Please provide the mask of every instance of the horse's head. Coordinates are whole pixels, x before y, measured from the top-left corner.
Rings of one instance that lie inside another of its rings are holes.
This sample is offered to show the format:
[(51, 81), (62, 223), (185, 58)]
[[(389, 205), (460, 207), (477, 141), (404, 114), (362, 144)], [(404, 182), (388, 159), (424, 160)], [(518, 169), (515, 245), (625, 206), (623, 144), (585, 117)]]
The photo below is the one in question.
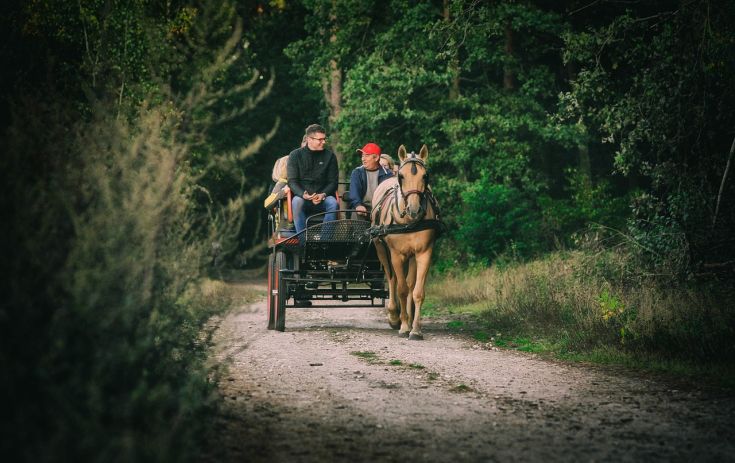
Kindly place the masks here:
[(426, 212), (426, 201), (425, 194), (428, 188), (429, 177), (427, 168), (425, 163), (428, 156), (428, 150), (425, 144), (423, 145), (418, 156), (415, 152), (407, 153), (405, 147), (401, 145), (398, 151), (398, 155), (400, 162), (400, 166), (398, 170), (398, 179), (399, 189), (403, 199), (403, 209), (401, 212), (401, 216), (409, 215), (412, 220), (421, 219)]

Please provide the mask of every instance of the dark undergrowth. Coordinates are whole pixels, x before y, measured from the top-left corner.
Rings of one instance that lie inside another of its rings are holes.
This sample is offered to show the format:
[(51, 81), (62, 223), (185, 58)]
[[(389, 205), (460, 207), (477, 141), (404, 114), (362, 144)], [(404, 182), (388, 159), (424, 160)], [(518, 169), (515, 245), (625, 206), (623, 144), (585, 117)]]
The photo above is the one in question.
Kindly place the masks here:
[(153, 108), (144, 109), (134, 125), (115, 119), (114, 112), (100, 110), (98, 120), (88, 120), (68, 108), (29, 100), (2, 139), (4, 154), (0, 168), (4, 190), (2, 197), (3, 213), (13, 218), (12, 226), (3, 226), (2, 252), (7, 277), (2, 282), (3, 305), (0, 311), (0, 349), (3, 455), (11, 461), (175, 462), (196, 460), (217, 405), (216, 386), (220, 368), (208, 362), (215, 317), (232, 304), (224, 285), (207, 279), (208, 251), (214, 236), (222, 236), (236, 220), (201, 221), (190, 200), (193, 181), (184, 161), (186, 147), (176, 142), (173, 121)]

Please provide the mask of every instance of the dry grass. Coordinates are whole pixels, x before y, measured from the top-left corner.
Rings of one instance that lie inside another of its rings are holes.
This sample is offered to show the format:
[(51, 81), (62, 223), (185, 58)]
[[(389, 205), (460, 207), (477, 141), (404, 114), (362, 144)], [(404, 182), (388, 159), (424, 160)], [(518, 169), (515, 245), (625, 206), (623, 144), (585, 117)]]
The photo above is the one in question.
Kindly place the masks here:
[(445, 277), (432, 281), (427, 292), (433, 306), (450, 307), (468, 307), (467, 311), (479, 312), (489, 329), (543, 337), (569, 351), (581, 351), (609, 346), (630, 352), (649, 353), (686, 359), (713, 359), (732, 358), (734, 349), (731, 342), (735, 317), (731, 305), (732, 290), (725, 286), (684, 284), (663, 286), (652, 279), (640, 274), (629, 256), (618, 249), (591, 254), (583, 252), (557, 253), (540, 260), (501, 269), (493, 267), (475, 274)]

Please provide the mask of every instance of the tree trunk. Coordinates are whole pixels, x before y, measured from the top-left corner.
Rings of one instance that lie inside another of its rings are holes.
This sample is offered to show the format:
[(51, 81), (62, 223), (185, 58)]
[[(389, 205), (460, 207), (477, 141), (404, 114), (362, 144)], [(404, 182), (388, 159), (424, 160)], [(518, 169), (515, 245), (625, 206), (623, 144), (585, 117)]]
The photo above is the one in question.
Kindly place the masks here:
[(735, 152), (735, 138), (734, 138), (731, 146), (725, 168), (719, 189), (718, 195), (717, 197), (715, 210), (712, 223), (712, 228), (714, 228), (716, 224), (717, 218), (719, 212), (721, 200), (724, 189), (725, 184), (728, 174), (733, 156)]
[[(339, 137), (338, 133), (331, 131), (331, 126), (333, 128), (342, 108), (342, 72), (340, 64), (336, 58), (330, 60), (328, 77), (324, 79), (323, 86), (324, 96), (328, 106), (330, 113), (328, 118), (330, 127), (330, 144), (333, 147), (338, 146)], [(337, 19), (334, 10), (335, 6), (333, 1), (332, 7), (333, 11), (330, 17), (332, 24), (334, 24), (330, 37), (330, 45), (336, 42)], [(337, 159), (338, 165), (342, 165), (343, 159), (343, 155), (335, 150), (335, 155)], [(341, 168), (339, 171), (339, 180), (344, 182), (344, 175)]]
[[(342, 72), (337, 61), (333, 59), (330, 63), (329, 81), (324, 86), (326, 100), (330, 111), (329, 120), (330, 127), (333, 127), (341, 111), (342, 105)], [(339, 134), (331, 130), (330, 137), (330, 146), (338, 146), (339, 140)], [(339, 152), (334, 151), (339, 165), (342, 165), (343, 159), (343, 155)], [(340, 168), (340, 181), (344, 181), (344, 174)]]
[[(458, 57), (459, 51), (459, 46), (452, 53), (448, 66), (448, 70), (451, 76), (451, 82), (448, 93), (448, 97), (449, 101), (456, 101), (460, 95), (460, 80), (459, 61)], [(449, 7), (449, 0), (443, 0), (443, 18), (447, 26), (450, 30), (451, 15)], [(459, 168), (458, 171), (460, 181), (467, 182), (467, 169)], [(459, 123), (458, 119), (454, 113), (450, 116), (451, 126)], [(448, 133), (447, 135), (450, 146), (454, 143), (456, 138), (452, 133)]]
[(578, 148), (578, 152), (579, 170), (580, 174), (584, 177), (585, 186), (591, 189), (592, 185), (592, 175), (591, 162), (589, 154), (589, 147), (586, 140), (579, 143)]
[[(584, 176), (586, 187), (591, 188), (593, 183), (592, 180), (592, 174), (591, 161), (589, 153), (589, 142), (586, 136), (580, 141), (577, 147), (578, 159), (578, 167), (580, 174)], [(573, 81), (576, 77), (577, 71), (576, 66), (571, 62), (566, 65), (566, 70), (567, 78), (569, 82)], [(584, 122), (579, 122), (581, 128), (585, 135), (587, 135), (587, 130)]]
[(325, 89), (325, 97), (330, 109), (329, 122), (334, 123), (341, 112), (342, 100), (342, 72), (337, 61), (333, 59), (330, 62), (329, 80)]
[[(458, 50), (455, 50), (448, 65), (450, 74), (452, 75), (452, 80), (448, 96), (450, 100), (455, 100), (459, 98), (460, 94), (460, 76), (459, 67)], [(449, 0), (443, 0), (443, 13), (444, 21), (448, 24), (451, 19), (449, 7)]]
[(505, 26), (505, 43), (506, 63), (504, 70), (503, 88), (507, 90), (512, 90), (516, 88), (516, 77), (514, 67), (514, 63), (515, 59), (514, 55), (515, 51), (514, 37), (514, 33), (511, 26), (511, 21), (507, 19)]

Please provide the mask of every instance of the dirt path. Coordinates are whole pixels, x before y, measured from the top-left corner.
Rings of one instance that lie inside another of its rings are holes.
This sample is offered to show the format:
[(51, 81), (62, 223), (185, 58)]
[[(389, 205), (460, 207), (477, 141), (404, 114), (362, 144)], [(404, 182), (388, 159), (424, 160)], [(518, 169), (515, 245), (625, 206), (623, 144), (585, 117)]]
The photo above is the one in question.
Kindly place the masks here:
[(290, 462), (295, 461), (644, 461), (735, 461), (735, 396), (681, 387), (621, 371), (561, 364), (518, 352), (490, 349), (472, 339), (447, 332), (440, 321), (425, 323), (425, 341), (407, 341), (388, 328), (381, 309), (294, 309), (287, 312), (286, 333), (265, 330), (265, 300), (229, 316), (218, 331), (218, 351), (221, 359), (230, 362), (230, 371), (220, 386), (226, 404), (215, 424), (215, 448), (208, 461)]

